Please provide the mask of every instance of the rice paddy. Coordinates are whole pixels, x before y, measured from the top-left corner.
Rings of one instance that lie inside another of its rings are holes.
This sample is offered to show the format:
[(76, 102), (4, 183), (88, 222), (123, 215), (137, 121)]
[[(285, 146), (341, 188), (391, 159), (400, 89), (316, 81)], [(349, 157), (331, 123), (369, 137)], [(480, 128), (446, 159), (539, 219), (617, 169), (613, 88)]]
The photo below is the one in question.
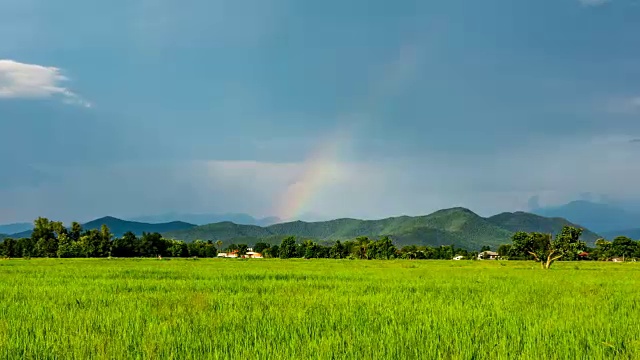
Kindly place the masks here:
[(561, 262), (545, 272), (534, 262), (498, 261), (428, 261), (274, 260), (175, 259), (171, 260), (137, 259), (34, 259), (0, 261), (0, 357), (11, 359), (111, 359), (116, 358), (153, 359), (408, 359), (590, 359), (597, 358), (640, 359), (640, 263)]

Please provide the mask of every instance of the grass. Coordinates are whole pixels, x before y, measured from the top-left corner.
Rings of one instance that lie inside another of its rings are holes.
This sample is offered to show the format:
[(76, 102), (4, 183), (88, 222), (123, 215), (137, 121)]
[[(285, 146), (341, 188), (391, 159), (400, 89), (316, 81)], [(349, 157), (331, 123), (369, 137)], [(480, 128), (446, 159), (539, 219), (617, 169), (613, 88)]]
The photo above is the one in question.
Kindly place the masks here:
[(558, 263), (549, 271), (542, 271), (534, 262), (458, 261), (241, 260), (221, 259), (200, 260), (174, 259), (170, 261), (107, 259), (36, 259), (0, 261), (0, 357), (12, 359), (106, 358), (235, 359), (395, 359), (420, 358), (467, 359), (548, 359), (599, 358), (640, 359), (640, 264), (588, 263)]

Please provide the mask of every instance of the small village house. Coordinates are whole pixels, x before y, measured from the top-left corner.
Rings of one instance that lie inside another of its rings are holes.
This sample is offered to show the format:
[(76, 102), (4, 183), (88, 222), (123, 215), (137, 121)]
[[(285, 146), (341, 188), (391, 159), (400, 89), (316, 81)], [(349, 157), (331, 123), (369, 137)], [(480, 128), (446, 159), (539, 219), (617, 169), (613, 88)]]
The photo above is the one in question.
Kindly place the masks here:
[[(234, 251), (226, 252), (222, 252), (218, 253), (217, 257), (226, 258), (237, 258), (239, 257), (238, 252), (238, 250), (232, 250)], [(263, 254), (256, 252), (254, 252), (252, 248), (248, 248), (248, 250), (246, 254), (241, 256), (241, 258), (263, 258)]]
[(495, 260), (499, 259), (499, 254), (496, 252), (488, 251), (484, 251), (479, 253), (477, 259), (480, 260)]

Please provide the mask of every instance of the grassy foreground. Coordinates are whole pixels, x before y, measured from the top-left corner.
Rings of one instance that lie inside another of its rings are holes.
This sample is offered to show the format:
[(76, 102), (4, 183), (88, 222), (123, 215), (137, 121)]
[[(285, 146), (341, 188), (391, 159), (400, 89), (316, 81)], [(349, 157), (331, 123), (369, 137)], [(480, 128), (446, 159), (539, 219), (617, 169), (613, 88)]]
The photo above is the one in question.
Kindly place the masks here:
[(470, 359), (551, 359), (598, 358), (639, 359), (640, 353), (640, 263), (558, 263), (547, 272), (532, 262), (290, 260), (159, 260), (75, 259), (0, 260), (0, 358), (22, 359), (39, 358), (154, 358), (199, 359), (205, 358), (262, 359), (380, 359), (421, 358)]

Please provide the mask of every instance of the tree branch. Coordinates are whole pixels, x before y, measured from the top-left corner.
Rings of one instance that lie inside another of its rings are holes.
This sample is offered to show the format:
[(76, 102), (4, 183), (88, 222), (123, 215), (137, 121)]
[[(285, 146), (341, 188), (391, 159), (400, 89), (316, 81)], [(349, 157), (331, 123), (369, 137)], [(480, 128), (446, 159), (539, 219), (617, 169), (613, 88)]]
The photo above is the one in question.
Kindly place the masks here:
[(534, 256), (534, 257), (536, 261), (540, 261), (539, 257), (533, 252), (529, 251), (527, 251), (530, 255)]

